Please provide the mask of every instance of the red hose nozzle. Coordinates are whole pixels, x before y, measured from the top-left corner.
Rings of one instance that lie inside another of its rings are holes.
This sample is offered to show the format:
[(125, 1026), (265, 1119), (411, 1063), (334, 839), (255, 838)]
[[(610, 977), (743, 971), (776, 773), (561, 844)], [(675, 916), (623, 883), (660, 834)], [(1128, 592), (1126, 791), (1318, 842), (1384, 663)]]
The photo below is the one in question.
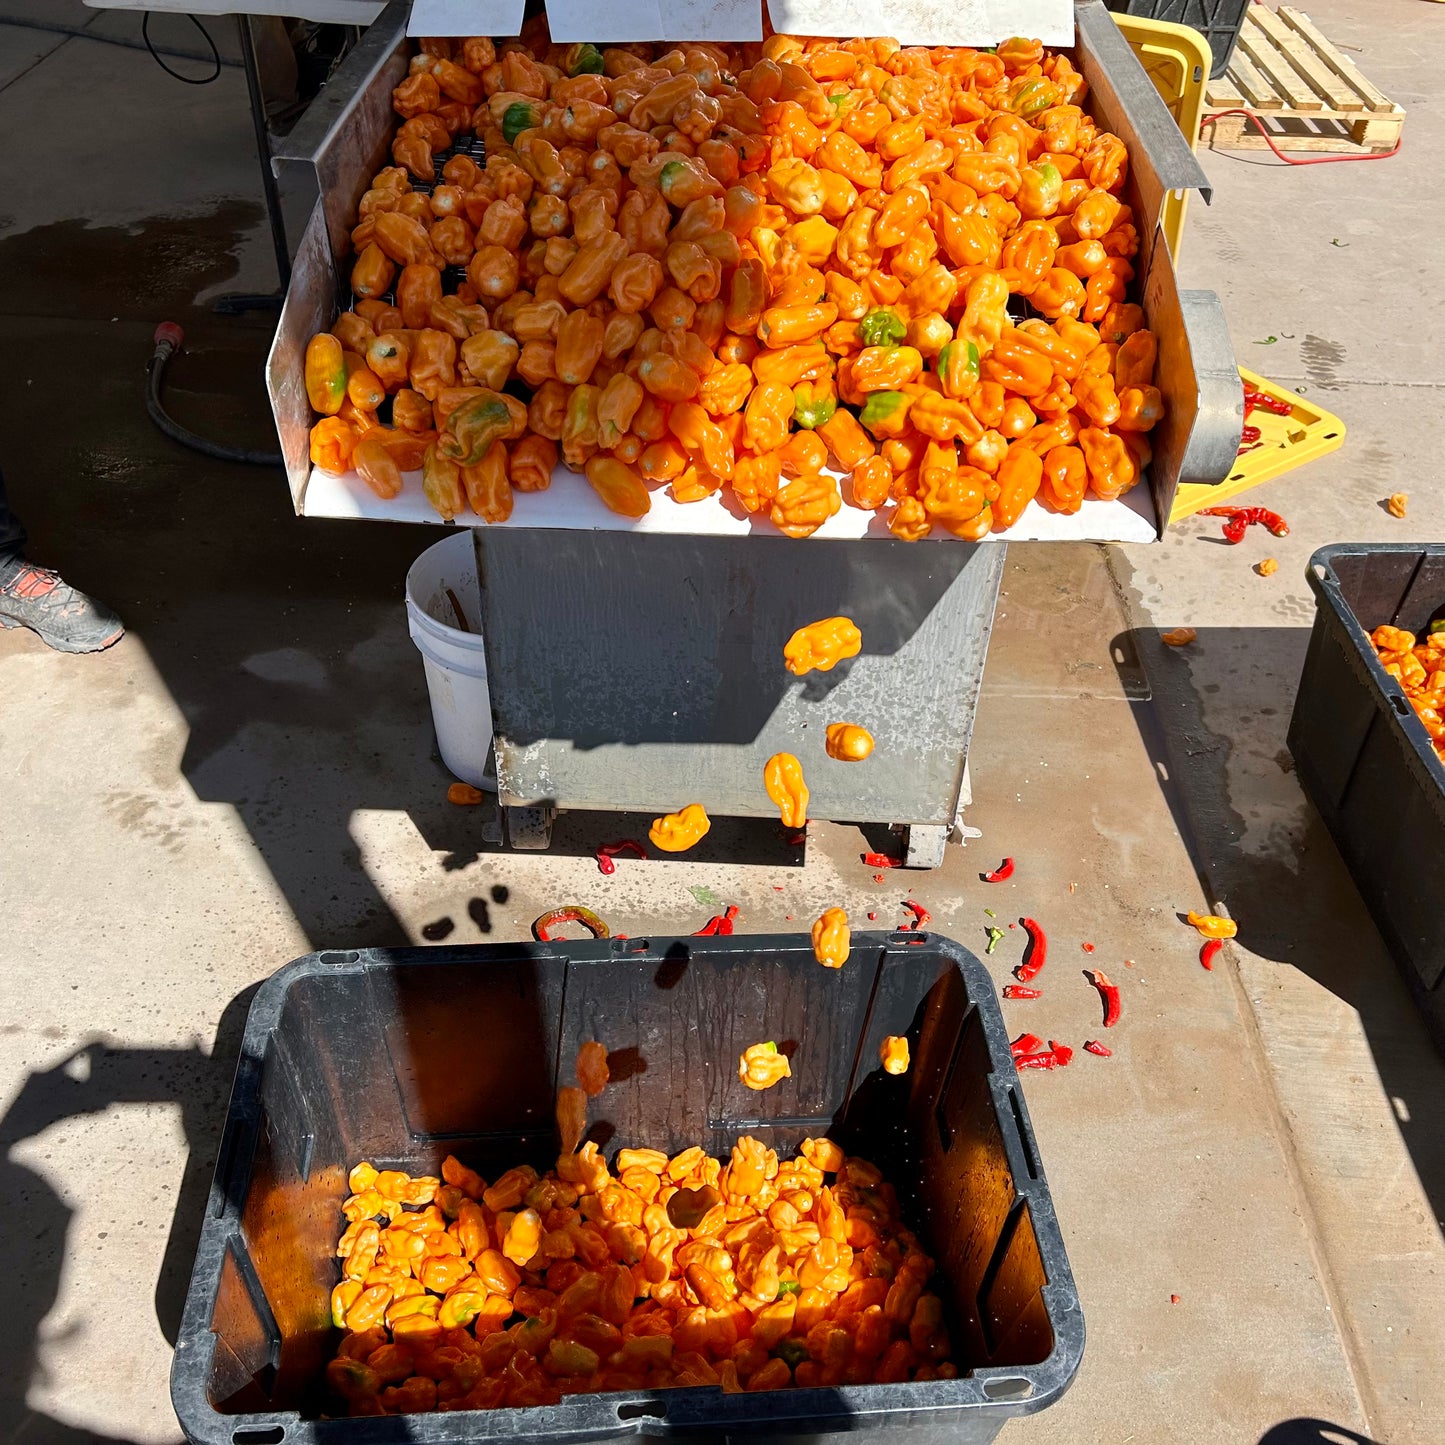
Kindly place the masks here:
[(158, 346), (163, 343), (168, 343), (173, 350), (179, 350), (183, 344), (184, 338), (183, 329), (176, 323), (169, 321), (164, 321), (157, 326), (153, 339)]

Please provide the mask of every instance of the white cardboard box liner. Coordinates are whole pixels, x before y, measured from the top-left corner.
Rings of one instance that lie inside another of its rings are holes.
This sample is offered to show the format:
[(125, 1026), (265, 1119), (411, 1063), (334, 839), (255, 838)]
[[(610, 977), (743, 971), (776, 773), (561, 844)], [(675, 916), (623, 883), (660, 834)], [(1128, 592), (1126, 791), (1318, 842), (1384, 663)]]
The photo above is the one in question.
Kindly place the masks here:
[[(856, 0), (849, 5), (833, 0), (772, 0), (768, 10), (775, 31), (799, 35), (838, 37), (870, 36), (893, 37), (905, 45), (994, 45), (1012, 36), (1028, 36), (1054, 47), (1073, 44), (1072, 0)], [(761, 40), (762, 0), (547, 0), (549, 30), (556, 43), (707, 40), (721, 42)], [(407, 34), (417, 36), (513, 35), (521, 29), (521, 0), (414, 0)]]

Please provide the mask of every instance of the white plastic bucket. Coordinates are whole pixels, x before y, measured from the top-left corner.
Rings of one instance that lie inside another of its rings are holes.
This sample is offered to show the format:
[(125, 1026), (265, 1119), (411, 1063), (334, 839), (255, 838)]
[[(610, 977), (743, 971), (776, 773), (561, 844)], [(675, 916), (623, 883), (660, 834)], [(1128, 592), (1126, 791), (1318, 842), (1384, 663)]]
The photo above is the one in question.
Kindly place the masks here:
[[(492, 722), (483, 639), (480, 630), (480, 595), (472, 533), (460, 528), (444, 540), (426, 549), (410, 568), (406, 581), (406, 603), (410, 635), (422, 654), (439, 751), (445, 765), (460, 780), (494, 792), (497, 786), (492, 760)], [(458, 625), (458, 605), (466, 628)]]

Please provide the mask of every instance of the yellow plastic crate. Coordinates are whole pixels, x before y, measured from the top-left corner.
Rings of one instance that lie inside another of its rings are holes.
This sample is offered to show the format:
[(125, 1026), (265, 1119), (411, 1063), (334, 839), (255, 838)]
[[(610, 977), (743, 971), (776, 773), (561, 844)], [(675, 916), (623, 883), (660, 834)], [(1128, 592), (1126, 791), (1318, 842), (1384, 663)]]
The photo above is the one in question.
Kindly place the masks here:
[[(1192, 149), (1196, 147), (1205, 103), (1204, 94), (1214, 56), (1203, 34), (1188, 26), (1117, 12), (1112, 17), (1156, 87)], [(1188, 197), (1187, 192), (1175, 192), (1165, 196), (1160, 223), (1176, 267), (1179, 261)]]
[(1290, 416), (1282, 416), (1259, 408), (1251, 412), (1245, 424), (1259, 426), (1262, 445), (1241, 455), (1227, 478), (1219, 485), (1180, 484), (1170, 518), (1171, 524), (1206, 507), (1226, 503), (1243, 492), (1296, 467), (1339, 449), (1347, 431), (1340, 418), (1253, 372), (1240, 367), (1240, 375), (1245, 389), (1264, 393), (1291, 406)]

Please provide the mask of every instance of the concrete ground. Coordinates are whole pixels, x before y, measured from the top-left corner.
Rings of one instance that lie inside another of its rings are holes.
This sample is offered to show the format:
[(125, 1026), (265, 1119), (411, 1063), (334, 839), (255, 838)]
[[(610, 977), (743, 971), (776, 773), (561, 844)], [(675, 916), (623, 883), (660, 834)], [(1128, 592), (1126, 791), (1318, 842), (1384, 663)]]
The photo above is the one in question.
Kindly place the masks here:
[[(1, 1441), (176, 1441), (166, 1375), (249, 992), (282, 962), (321, 946), (520, 938), (544, 906), (584, 901), (625, 932), (694, 930), (718, 897), (739, 904), (747, 932), (801, 927), (827, 902), (892, 921), (910, 883), (943, 932), (981, 949), (986, 906), (1047, 921), (1060, 983), (1087, 940), (1125, 993), (1113, 1056), (1026, 1078), (1025, 1088), (1087, 1318), (1089, 1346), (1074, 1389), (1048, 1413), (1007, 1426), (1005, 1441), (1429, 1442), (1445, 1438), (1438, 1363), (1445, 1357), (1445, 1072), (1337, 855), (1292, 775), (1284, 738), (1314, 606), (1302, 574), (1311, 551), (1330, 540), (1427, 539), (1445, 534), (1445, 499), (1434, 482), (1445, 371), (1426, 313), (1445, 272), (1423, 241), (1445, 225), (1431, 160), (1445, 138), (1434, 85), (1445, 50), (1441, 10), (1418, 0), (1316, 0), (1310, 13), (1409, 114), (1403, 153), (1380, 164), (1286, 170), (1264, 155), (1205, 155), (1217, 201), (1192, 212), (1183, 279), (1223, 295), (1240, 359), (1341, 414), (1350, 432), (1343, 450), (1253, 495), (1288, 515), (1292, 534), (1224, 550), (1206, 518), (1183, 523), (1152, 548), (1012, 547), (973, 749), (974, 824), (985, 836), (933, 874), (871, 880), (855, 828), (816, 824), (803, 869), (749, 863), (745, 832), (731, 863), (628, 863), (604, 879), (586, 855), (616, 821), (564, 818), (554, 855), (506, 856), (484, 845), (482, 816), (449, 807), (399, 597), (407, 564), (436, 534), (412, 528), (294, 520), (279, 474), (207, 462), (164, 441), (143, 414), (144, 368), (158, 320), (180, 320), (190, 335), (167, 392), (176, 415), (218, 437), (267, 446), (271, 433), (260, 373), (268, 320), (213, 317), (210, 296), (274, 283), (240, 74), (233, 66), (209, 89), (182, 89), (140, 51), (0, 24), (0, 124), (12, 163), (0, 196), (0, 439), (13, 498), (32, 529), (34, 554), (121, 609), (132, 632), (105, 657), (62, 658), (18, 631), (0, 635), (0, 887), (9, 923), (0, 946)], [(1006, 1007), (1010, 1027), (1080, 1042), (1098, 1031), (1096, 996), (1082, 984)], [(0, 14), (136, 38), (139, 18), (42, 0), (0, 0)], [(1207, 974), (1177, 913), (1220, 900), (1241, 920), (1241, 938)], [(1019, 859), (1013, 882), (989, 888), (976, 875), (1006, 853)], [(1160, 646), (1157, 630), (1188, 623), (1200, 639), (1181, 653)], [(182, 20), (159, 19), (156, 40), (200, 49)], [(1000, 984), (1022, 950), (1015, 932), (989, 961)], [(1388, 518), (1379, 501), (1395, 489), (1412, 493), (1408, 521)], [(1268, 553), (1282, 565), (1268, 580), (1251, 570)]]

